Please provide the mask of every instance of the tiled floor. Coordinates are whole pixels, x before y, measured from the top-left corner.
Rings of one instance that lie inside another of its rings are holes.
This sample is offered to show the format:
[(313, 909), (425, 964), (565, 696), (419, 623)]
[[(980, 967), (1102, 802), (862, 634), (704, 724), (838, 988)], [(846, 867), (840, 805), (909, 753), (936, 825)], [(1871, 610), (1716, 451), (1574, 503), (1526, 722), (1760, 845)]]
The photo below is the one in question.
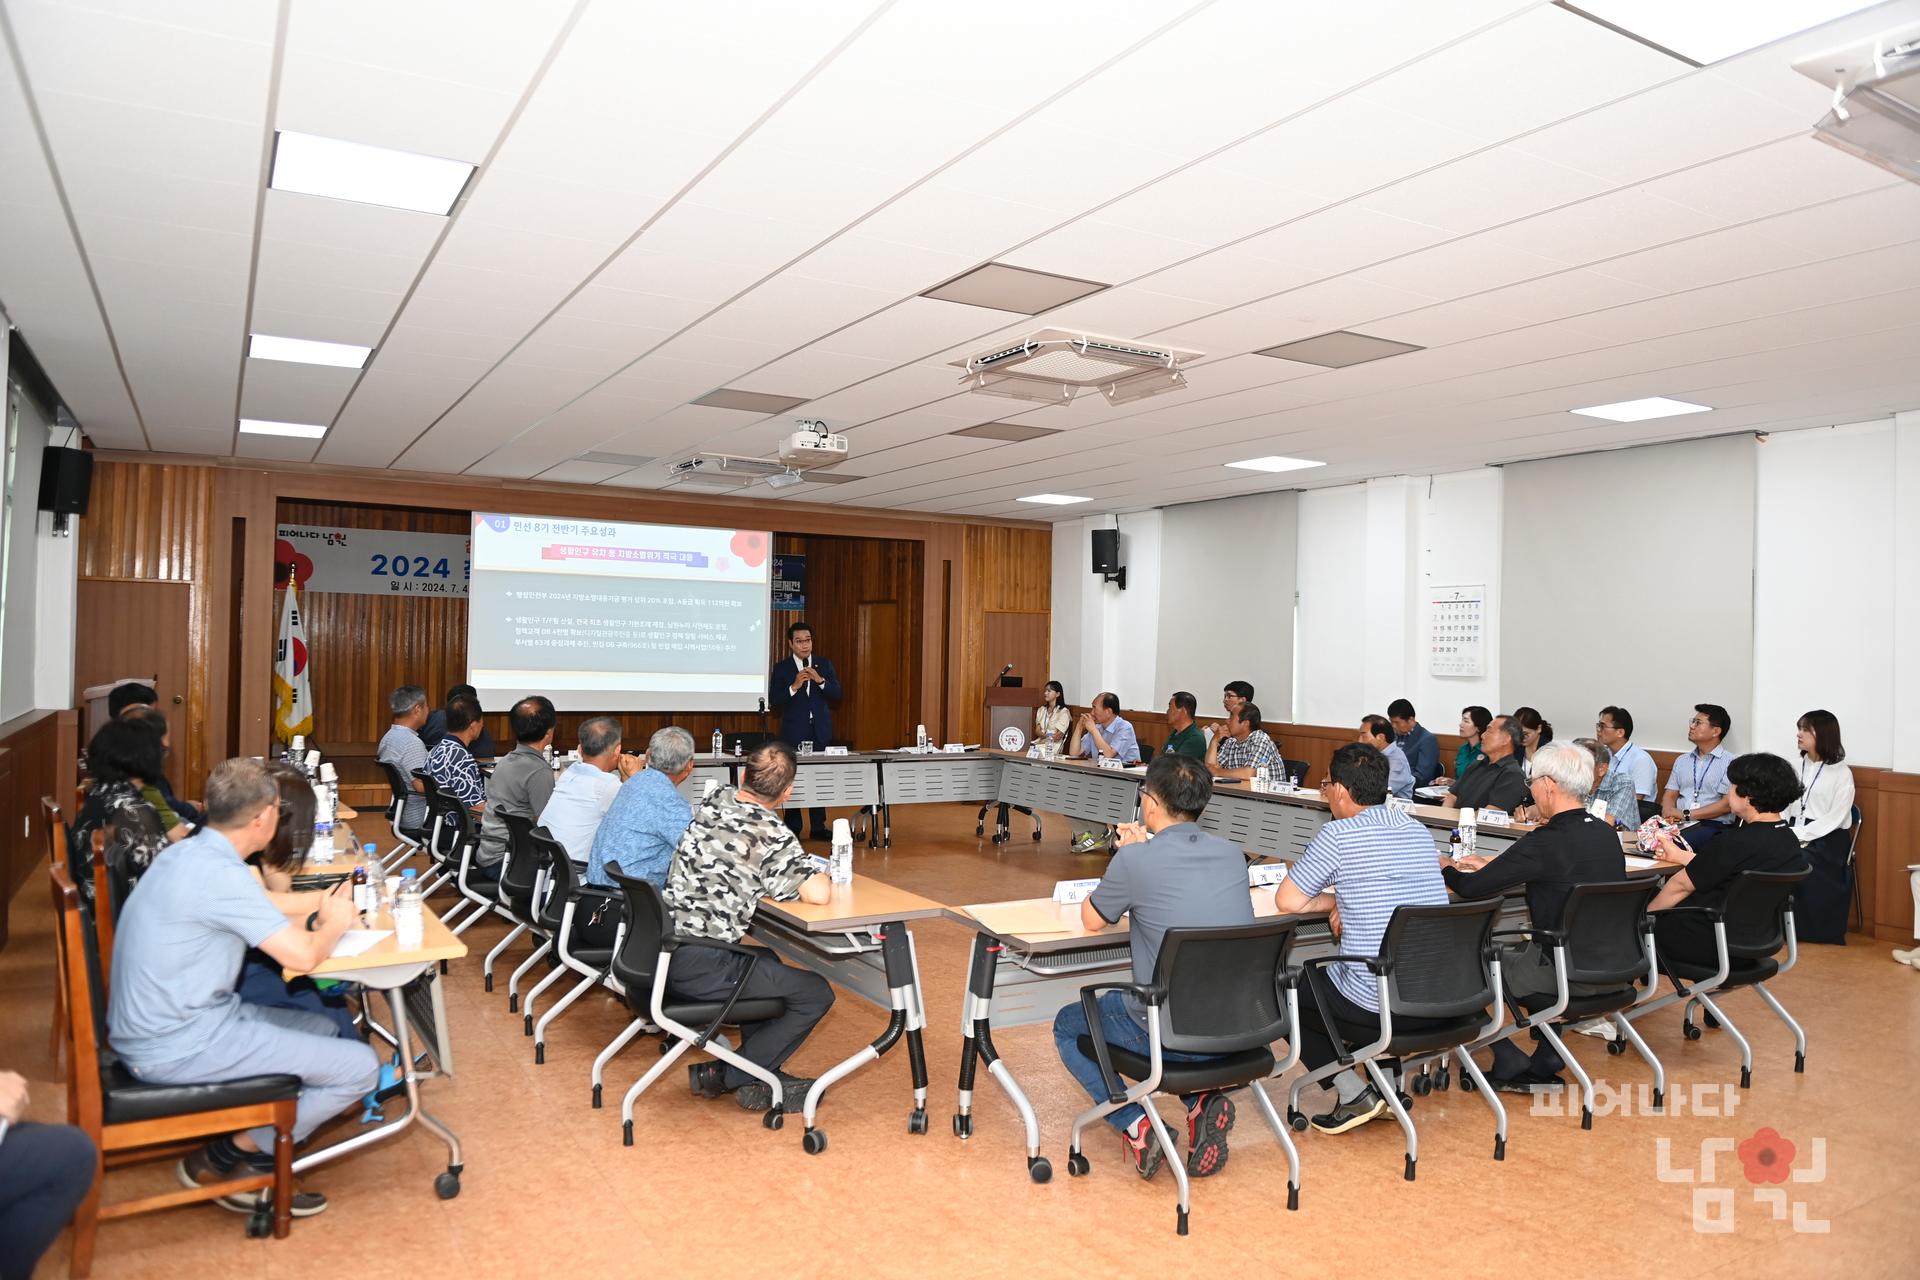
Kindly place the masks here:
[[(1133, 1274), (1528, 1275), (1912, 1276), (1920, 1272), (1920, 1098), (1910, 1086), (1920, 1045), (1920, 972), (1890, 963), (1885, 943), (1812, 948), (1777, 988), (1812, 1040), (1807, 1074), (1793, 1074), (1791, 1037), (1745, 993), (1729, 1007), (1756, 1043), (1754, 1087), (1737, 1091), (1737, 1054), (1722, 1033), (1684, 1043), (1675, 1012), (1644, 1025), (1670, 1071), (1669, 1115), (1637, 1114), (1649, 1073), (1634, 1054), (1611, 1058), (1598, 1041), (1574, 1036), (1579, 1058), (1637, 1111), (1601, 1115), (1586, 1133), (1575, 1116), (1514, 1113), (1507, 1161), (1492, 1161), (1492, 1120), (1480, 1097), (1455, 1091), (1416, 1102), (1422, 1149), (1417, 1183), (1402, 1181), (1400, 1131), (1387, 1121), (1336, 1138), (1300, 1134), (1304, 1186), (1301, 1210), (1285, 1211), (1285, 1160), (1250, 1105), (1243, 1105), (1228, 1169), (1195, 1185), (1192, 1235), (1176, 1237), (1171, 1177), (1144, 1184), (1121, 1168), (1113, 1139), (1093, 1134), (1090, 1177), (1065, 1177), (1066, 1126), (1086, 1099), (1058, 1066), (1046, 1027), (1006, 1030), (995, 1040), (1034, 1098), (1057, 1177), (1045, 1187), (1027, 1181), (1017, 1116), (982, 1073), (971, 1142), (950, 1135), (967, 933), (938, 921), (915, 931), (928, 992), (931, 1133), (909, 1136), (906, 1054), (898, 1051), (832, 1093), (821, 1115), (832, 1146), (818, 1158), (802, 1154), (797, 1122), (774, 1134), (731, 1105), (690, 1099), (677, 1066), (641, 1103), (638, 1145), (622, 1147), (617, 1099), (655, 1052), (640, 1040), (611, 1067), (608, 1110), (589, 1109), (590, 1059), (628, 1019), (613, 997), (591, 997), (555, 1024), (543, 1067), (501, 994), (483, 995), (478, 963), (498, 930), (478, 925), (446, 985), (459, 1077), (428, 1086), (430, 1107), (458, 1130), (467, 1147), (463, 1195), (443, 1204), (430, 1189), (445, 1149), (425, 1131), (342, 1162), (314, 1180), (333, 1207), (282, 1242), (245, 1240), (240, 1218), (210, 1207), (185, 1208), (101, 1227), (97, 1276), (398, 1274), (418, 1266), (483, 1275), (921, 1276), (1063, 1274), (1095, 1268)], [(981, 901), (1043, 893), (1056, 879), (1098, 873), (1100, 860), (1067, 854), (1063, 822), (1050, 818), (1047, 841), (995, 848), (974, 841), (970, 807), (897, 810), (893, 852), (859, 854), (860, 870), (944, 902)], [(36, 1118), (58, 1118), (64, 1094), (46, 1054), (50, 969), (46, 892), (36, 879), (13, 902), (13, 941), (0, 955), (0, 1062), (33, 1080)], [(847, 992), (793, 1065), (815, 1071), (879, 1032), (884, 1016)], [(1756, 1187), (1732, 1147), (1769, 1127), (1793, 1142), (1798, 1182)], [(114, 1174), (108, 1196), (169, 1176), (153, 1167)], [(65, 1274), (65, 1243), (43, 1265), (42, 1275)], [(1726, 1230), (1697, 1228), (1695, 1205)]]

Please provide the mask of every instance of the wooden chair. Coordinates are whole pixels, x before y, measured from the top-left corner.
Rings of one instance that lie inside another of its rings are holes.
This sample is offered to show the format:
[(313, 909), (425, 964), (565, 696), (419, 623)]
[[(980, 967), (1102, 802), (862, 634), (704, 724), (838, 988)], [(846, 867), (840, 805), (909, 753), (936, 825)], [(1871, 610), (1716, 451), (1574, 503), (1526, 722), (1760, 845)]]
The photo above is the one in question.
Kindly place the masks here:
[(91, 833), (92, 882), (94, 889), (94, 935), (98, 958), (100, 998), (103, 1004), (109, 999), (111, 966), (114, 948), (115, 924), (118, 900), (113, 888), (106, 853), (106, 829), (100, 826)]
[[(49, 847), (49, 868), (66, 869), (68, 856), (68, 830), (58, 803), (52, 796), (43, 796), (40, 801)], [(64, 984), (57, 980), (62, 965), (60, 934), (55, 932), (55, 967), (56, 977), (49, 1054), (56, 1067), (60, 1065), (63, 1045), (66, 1038), (67, 1011)]]
[[(291, 1222), (293, 1129), (301, 1081), (297, 1075), (278, 1074), (199, 1084), (159, 1085), (140, 1082), (121, 1064), (106, 1043), (105, 1006), (93, 980), (94, 953), (84, 906), (65, 867), (55, 866), (49, 872), (60, 943), (61, 973), (57, 976), (73, 1016), (68, 1019), (68, 1120), (86, 1132), (99, 1154), (93, 1185), (75, 1213), (70, 1275), (76, 1279), (90, 1274), (98, 1222), (271, 1187), (271, 1207), (257, 1210), (248, 1220), (248, 1235), (288, 1236)], [(106, 1168), (178, 1156), (211, 1138), (264, 1125), (276, 1130), (274, 1172), (102, 1205)]]

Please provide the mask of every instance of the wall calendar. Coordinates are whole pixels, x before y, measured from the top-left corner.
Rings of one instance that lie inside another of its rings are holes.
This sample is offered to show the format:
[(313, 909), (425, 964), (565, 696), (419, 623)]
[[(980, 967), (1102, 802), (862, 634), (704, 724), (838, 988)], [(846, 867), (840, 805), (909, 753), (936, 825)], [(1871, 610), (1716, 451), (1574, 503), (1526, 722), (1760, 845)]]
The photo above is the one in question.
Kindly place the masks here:
[(1486, 591), (1484, 585), (1431, 587), (1429, 674), (1442, 677), (1483, 677), (1485, 673), (1485, 613)]

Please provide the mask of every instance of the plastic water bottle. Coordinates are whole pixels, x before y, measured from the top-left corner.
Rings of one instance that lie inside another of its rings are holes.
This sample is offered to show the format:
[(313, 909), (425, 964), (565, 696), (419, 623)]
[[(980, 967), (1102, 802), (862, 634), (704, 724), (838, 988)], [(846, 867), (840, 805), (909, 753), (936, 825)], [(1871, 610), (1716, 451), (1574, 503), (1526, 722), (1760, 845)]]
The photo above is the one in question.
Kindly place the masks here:
[(377, 911), (385, 897), (385, 882), (381, 872), (377, 844), (368, 841), (361, 848), (364, 864), (368, 868), (369, 884), (372, 889), (372, 900), (369, 906), (369, 911)]
[(1468, 855), (1472, 855), (1476, 852), (1477, 838), (1477, 810), (1472, 807), (1465, 807), (1460, 810), (1460, 829), (1464, 852)]
[(836, 818), (832, 827), (829, 869), (830, 882), (834, 884), (847, 884), (851, 882), (853, 871), (853, 842), (849, 821), (844, 818)]
[(924, 723), (916, 726), (916, 751), (924, 754), (928, 749), (928, 735)]
[(392, 906), (392, 919), (398, 945), (403, 948), (418, 948), (423, 942), (424, 917), (423, 894), (414, 868), (407, 868), (401, 872), (401, 881)]
[(724, 739), (722, 731), (716, 728), (712, 736), (712, 754), (716, 756), (723, 754)]

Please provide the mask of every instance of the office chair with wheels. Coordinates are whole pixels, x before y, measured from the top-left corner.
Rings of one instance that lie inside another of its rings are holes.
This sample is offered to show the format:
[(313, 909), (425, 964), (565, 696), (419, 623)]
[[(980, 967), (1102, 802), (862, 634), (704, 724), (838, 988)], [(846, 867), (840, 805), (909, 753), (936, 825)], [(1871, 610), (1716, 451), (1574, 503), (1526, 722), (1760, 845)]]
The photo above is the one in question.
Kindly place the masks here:
[[(1308, 1122), (1297, 1101), (1303, 1089), (1346, 1068), (1361, 1066), (1398, 1121), (1406, 1140), (1404, 1179), (1415, 1180), (1419, 1140), (1401, 1094), (1381, 1065), (1400, 1058), (1451, 1053), (1468, 1078), (1475, 1082), (1496, 1119), (1494, 1160), (1505, 1160), (1507, 1114), (1465, 1046), (1489, 1042), (1505, 1019), (1499, 956), (1491, 944), (1492, 926), (1502, 904), (1499, 898), (1432, 906), (1399, 906), (1393, 913), (1377, 957), (1347, 955), (1315, 957), (1300, 966), (1336, 1050), (1336, 1060), (1296, 1078), (1289, 1089), (1288, 1118), (1295, 1130), (1304, 1130)], [(1332, 998), (1326, 966), (1341, 961), (1363, 963), (1375, 979), (1379, 1011), (1379, 1027), (1340, 1021), (1325, 1014)]]
[[(527, 932), (540, 933), (535, 898), (542, 868), (529, 840), (532, 819), (502, 812), (497, 815), (508, 831), (508, 843), (497, 893), (499, 908), (514, 925), (487, 954), (483, 968), (484, 990), (493, 991), (494, 964), (512, 943)], [(518, 1001), (510, 1001), (510, 1011), (514, 1011)]]
[[(535, 1038), (535, 1064), (543, 1064), (546, 1028), (584, 994), (598, 985), (612, 985), (611, 964), (622, 922), (623, 898), (614, 890), (580, 883), (577, 869), (564, 848), (545, 827), (530, 828), (528, 840), (543, 865), (547, 892), (540, 911), (540, 922), (554, 940), (561, 963), (527, 994), (523, 1023), (524, 1033)], [(546, 1014), (534, 1018), (538, 994), (570, 971), (582, 977)]]
[[(495, 885), (476, 886), (472, 881), (472, 871), (479, 844), (479, 834), (472, 814), (464, 801), (435, 787), (428, 793), (429, 808), (434, 817), (435, 849), (443, 838), (452, 842), (445, 855), (452, 868), (452, 881), (465, 904), (458, 904), (442, 917), (458, 937), (479, 920), (491, 915), (508, 915), (500, 906)], [(450, 923), (463, 906), (470, 906), (457, 925)]]
[[(611, 964), (635, 1019), (610, 1048), (620, 1045), (645, 1026), (659, 1026), (667, 1036), (660, 1059), (627, 1091), (622, 1104), (623, 1144), (634, 1146), (634, 1108), (639, 1096), (690, 1048), (706, 1052), (769, 1086), (773, 1103), (761, 1120), (766, 1129), (780, 1129), (784, 1123), (783, 1086), (777, 1074), (742, 1057), (717, 1036), (722, 1027), (775, 1019), (785, 1014), (786, 1002), (780, 997), (741, 998), (740, 991), (767, 950), (708, 939), (684, 939), (674, 934), (663, 895), (651, 882), (612, 872), (612, 877), (625, 897), (627, 922)], [(746, 958), (731, 994), (721, 1002), (686, 1001), (668, 994), (669, 970), (673, 954), (684, 944), (726, 950)], [(595, 1106), (600, 1105), (599, 1084), (595, 1085)]]
[[(1283, 1073), (1298, 1061), (1296, 972), (1287, 965), (1300, 917), (1285, 916), (1243, 925), (1167, 930), (1151, 984), (1103, 983), (1081, 987), (1080, 1000), (1091, 1030), (1103, 1026), (1096, 995), (1109, 989), (1131, 993), (1147, 1007), (1149, 1052), (1144, 1055), (1110, 1044), (1097, 1033), (1078, 1037), (1079, 1049), (1097, 1059), (1109, 1098), (1076, 1116), (1071, 1133), (1067, 1171), (1074, 1177), (1088, 1173), (1089, 1163), (1081, 1150), (1081, 1131), (1130, 1103), (1140, 1103), (1173, 1171), (1178, 1195), (1177, 1232), (1187, 1235), (1190, 1205), (1188, 1175), (1153, 1101), (1154, 1093), (1187, 1094), (1248, 1088), (1285, 1151), (1289, 1168), (1288, 1209), (1298, 1209), (1300, 1178), (1298, 1152), (1260, 1082)], [(1281, 1038), (1290, 1042), (1286, 1057), (1276, 1061), (1270, 1047)], [(1207, 1056), (1201, 1061), (1167, 1060), (1168, 1052)], [(1129, 1089), (1121, 1077), (1138, 1082)]]
[[(1670, 913), (1699, 915), (1713, 925), (1716, 959), (1711, 966), (1675, 954), (1670, 946), (1658, 954), (1660, 968), (1673, 981), (1674, 991), (1633, 1010), (1629, 1016), (1635, 1020), (1684, 998), (1682, 1033), (1687, 1040), (1700, 1040), (1703, 1030), (1692, 1021), (1692, 1010), (1697, 1003), (1738, 1043), (1741, 1053), (1740, 1088), (1751, 1087), (1752, 1046), (1712, 997), (1750, 986), (1793, 1033), (1796, 1044), (1794, 1072), (1803, 1074), (1807, 1042), (1804, 1030), (1765, 985), (1798, 963), (1792, 897), (1795, 887), (1809, 876), (1810, 870), (1794, 872), (1741, 871), (1731, 880), (1723, 907), (1678, 905), (1654, 915), (1656, 920)], [(1784, 964), (1776, 958), (1783, 946), (1787, 954)]]
[[(1532, 939), (1548, 948), (1556, 991), (1529, 1012), (1510, 992), (1507, 997), (1514, 1021), (1485, 1040), (1466, 1047), (1470, 1051), (1530, 1031), (1537, 1031), (1553, 1048), (1581, 1084), (1583, 1130), (1592, 1128), (1594, 1095), (1593, 1082), (1559, 1035), (1559, 1028), (1607, 1016), (1625, 1038), (1608, 1042), (1608, 1052), (1619, 1055), (1630, 1041), (1654, 1071), (1653, 1108), (1664, 1106), (1665, 1076), (1663, 1065), (1620, 1013), (1658, 996), (1658, 973), (1652, 922), (1646, 909), (1661, 886), (1657, 876), (1623, 881), (1574, 885), (1567, 899), (1559, 930), (1529, 928), (1495, 931), (1494, 939)], [(1427, 1092), (1417, 1077), (1412, 1092)]]

